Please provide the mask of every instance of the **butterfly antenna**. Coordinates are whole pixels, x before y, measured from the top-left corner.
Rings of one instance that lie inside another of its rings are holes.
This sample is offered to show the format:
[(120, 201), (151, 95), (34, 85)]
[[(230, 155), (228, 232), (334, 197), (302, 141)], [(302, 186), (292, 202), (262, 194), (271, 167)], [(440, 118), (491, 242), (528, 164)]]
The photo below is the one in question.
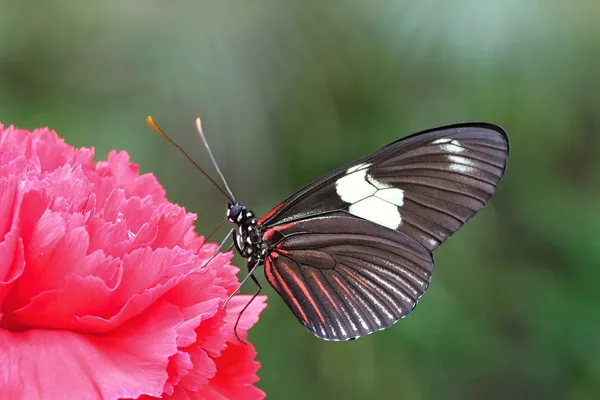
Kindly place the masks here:
[(225, 188), (229, 194), (231, 200), (236, 199), (232, 192), (226, 180), (219, 167), (207, 141), (203, 132), (200, 118), (196, 118), (196, 126), (197, 130), (213, 164), (225, 187)]
[[(192, 158), (189, 154), (169, 137), (156, 123), (153, 119), (152, 116), (148, 116), (146, 120), (149, 126), (154, 130), (164, 139), (176, 148), (211, 182), (216, 187), (232, 202), (236, 202), (234, 198), (226, 184), (227, 191), (224, 191), (221, 186), (200, 167)], [(209, 153), (214, 164), (214, 159), (210, 153), (209, 149)], [(203, 139), (206, 147), (206, 141)], [(222, 178), (222, 176), (219, 170), (218, 171)]]
[(206, 243), (210, 241), (210, 240), (220, 229), (228, 220), (229, 219), (224, 219), (209, 235), (204, 238), (204, 243)]

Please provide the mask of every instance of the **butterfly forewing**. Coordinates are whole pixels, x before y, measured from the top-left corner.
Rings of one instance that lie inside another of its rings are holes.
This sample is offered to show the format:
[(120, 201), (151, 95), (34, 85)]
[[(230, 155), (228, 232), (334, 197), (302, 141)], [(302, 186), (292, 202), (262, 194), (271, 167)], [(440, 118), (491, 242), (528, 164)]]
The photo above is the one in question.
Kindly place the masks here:
[(395, 142), (364, 158), (338, 169), (310, 184), (289, 198), (264, 217), (258, 222), (267, 227), (340, 211), (363, 218), (379, 225), (402, 232), (431, 251), (437, 247), (484, 206), (495, 191), (504, 172), (508, 153), (508, 140), (501, 128), (487, 124), (467, 124), (441, 128), (417, 134)]
[(345, 213), (332, 214), (308, 218), (273, 228), (265, 236), (273, 246), (273, 250), (265, 262), (265, 272), (267, 279), (305, 327), (317, 337), (329, 340), (347, 340), (366, 335), (390, 326), (410, 312), (428, 286), (434, 262), (429, 251), (403, 234)]

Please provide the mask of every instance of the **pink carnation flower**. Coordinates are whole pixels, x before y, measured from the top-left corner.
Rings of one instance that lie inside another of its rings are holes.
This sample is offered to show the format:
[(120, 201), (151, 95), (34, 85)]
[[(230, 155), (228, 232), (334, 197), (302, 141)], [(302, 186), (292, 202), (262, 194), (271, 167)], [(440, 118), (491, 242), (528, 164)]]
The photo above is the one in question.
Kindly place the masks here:
[[(230, 265), (231, 254), (219, 254), (206, 268), (199, 268), (216, 250), (216, 244), (206, 244), (193, 230), (194, 215), (167, 201), (163, 189), (152, 174), (139, 175), (137, 166), (130, 163), (128, 153), (111, 152), (106, 162), (92, 163), (93, 149), (73, 149), (48, 128), (31, 132), (0, 126), (0, 399), (127, 399), (150, 398), (195, 399), (263, 399), (265, 394), (253, 385), (258, 379), (254, 347), (240, 343), (233, 333), (233, 323), (249, 296), (235, 296), (225, 310), (221, 305), (237, 286), (236, 268)], [(238, 331), (242, 337), (256, 321), (265, 304), (265, 297), (258, 297), (244, 313)]]

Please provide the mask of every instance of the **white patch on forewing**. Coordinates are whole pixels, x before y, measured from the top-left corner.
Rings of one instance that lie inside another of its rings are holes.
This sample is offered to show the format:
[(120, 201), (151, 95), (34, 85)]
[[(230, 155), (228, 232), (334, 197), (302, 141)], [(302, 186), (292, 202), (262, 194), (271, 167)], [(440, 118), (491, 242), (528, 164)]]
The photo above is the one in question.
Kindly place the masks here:
[(392, 187), (392, 188), (383, 189), (378, 191), (375, 195), (376, 197), (386, 201), (400, 207), (404, 204), (403, 201), (403, 191)]
[(367, 173), (367, 169), (371, 164), (359, 164), (346, 170), (346, 175), (336, 181), (336, 192), (344, 202), (351, 204), (355, 203), (360, 200), (377, 193), (377, 189), (371, 185), (365, 180), (365, 176)]
[(386, 189), (391, 187), (391, 186), (382, 182), (377, 181), (372, 175), (368, 174), (367, 174), (366, 178), (371, 185), (378, 189)]
[(401, 217), (396, 205), (392, 204), (377, 197), (369, 197), (349, 206), (349, 212), (354, 215), (386, 227), (393, 229), (397, 229), (401, 223)]
[(404, 194), (403, 191), (385, 183), (377, 181), (372, 175), (368, 174), (368, 168), (370, 164), (363, 163), (350, 168), (346, 171), (346, 175), (339, 179), (336, 183), (336, 192), (344, 202), (350, 204), (349, 211), (351, 214), (392, 229), (397, 229), (401, 223), (401, 217), (398, 207), (403, 205)]
[(430, 143), (435, 144), (440, 144), (449, 143), (451, 139), (447, 138), (439, 138), (441, 139), (437, 139)]
[(439, 144), (441, 148), (445, 151), (452, 153), (460, 153), (465, 151), (466, 149), (462, 146), (458, 140), (454, 139), (444, 138), (440, 138), (430, 143), (435, 144)]
[(448, 155), (448, 158), (451, 162), (450, 169), (461, 173), (468, 173), (474, 171), (473, 165), (473, 161), (462, 156), (458, 156)]
[(472, 167), (460, 164), (451, 164), (450, 167), (451, 170), (461, 173), (468, 173), (473, 171), (473, 169)]

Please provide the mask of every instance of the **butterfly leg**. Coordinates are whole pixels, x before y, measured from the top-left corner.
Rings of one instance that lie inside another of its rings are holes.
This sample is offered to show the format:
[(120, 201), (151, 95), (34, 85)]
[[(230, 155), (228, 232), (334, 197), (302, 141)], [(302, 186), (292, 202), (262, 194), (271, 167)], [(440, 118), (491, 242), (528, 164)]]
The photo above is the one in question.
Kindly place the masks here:
[(254, 276), (255, 275), (251, 275), (253, 280), (256, 284), (258, 287), (257, 291), (255, 292), (250, 300), (244, 307), (239, 314), (237, 318), (236, 322), (234, 326), (234, 332), (236, 336), (236, 337), (241, 343), (246, 344), (247, 344), (247, 342), (241, 339), (237, 332), (237, 327), (243, 313), (260, 293), (262, 291), (262, 287), (258, 281)]
[(261, 286), (257, 280), (254, 275), (254, 271), (257, 269), (260, 264), (261, 263), (257, 262), (250, 268), (248, 268), (249, 272), (238, 286), (235, 291), (231, 294), (223, 304), (223, 308), (226, 308), (228, 303), (234, 295), (238, 294), (241, 288), (249, 278), (252, 278), (255, 283), (260, 287), (262, 287)]
[(242, 315), (249, 306), (259, 294), (262, 290), (262, 286), (256, 278), (254, 274), (255, 270), (261, 265), (260, 262), (255, 262), (252, 266), (248, 266), (249, 273), (246, 276), (242, 281), (238, 287), (228, 298), (225, 302), (223, 306), (225, 308), (232, 297), (238, 293), (240, 289), (248, 279), (248, 278), (252, 278), (253, 282), (257, 285), (258, 289), (253, 295), (249, 302), (245, 305), (238, 315), (236, 322), (234, 326), (234, 332), (238, 340), (242, 343), (246, 344), (248, 343), (240, 338), (237, 332), (237, 328)]
[[(200, 268), (204, 268), (205, 267), (217, 256), (227, 240), (229, 239), (234, 232), (234, 229), (231, 229), (226, 236), (222, 241), (217, 249), (213, 255), (205, 262), (203, 264)], [(233, 242), (232, 244), (228, 249), (227, 251), (230, 251), (234, 245)], [(200, 247), (199, 251), (203, 247)]]

